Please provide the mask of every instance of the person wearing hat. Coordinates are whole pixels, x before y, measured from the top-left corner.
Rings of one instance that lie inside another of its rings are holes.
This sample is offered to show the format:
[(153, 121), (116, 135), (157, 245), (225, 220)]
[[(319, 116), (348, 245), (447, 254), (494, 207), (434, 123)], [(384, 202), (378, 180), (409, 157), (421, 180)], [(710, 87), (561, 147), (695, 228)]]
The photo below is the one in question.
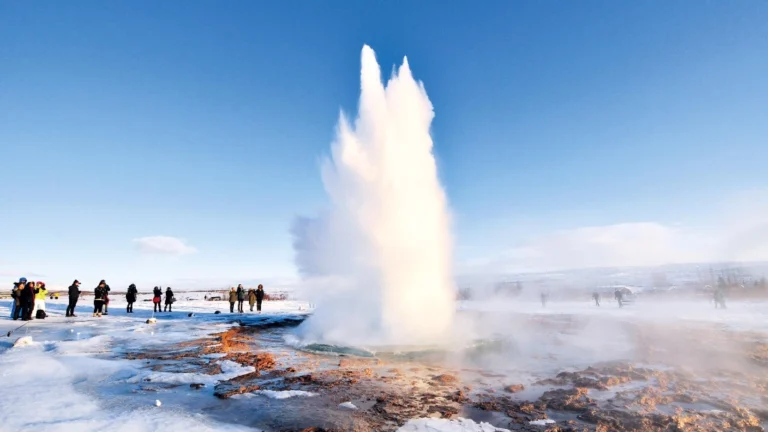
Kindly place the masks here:
[(102, 280), (99, 284), (94, 290), (94, 308), (93, 317), (101, 317), (104, 313), (103, 308), (105, 303), (105, 299), (107, 295), (106, 286), (105, 282)]
[(71, 286), (68, 288), (69, 302), (68, 306), (66, 310), (66, 317), (77, 317), (74, 313), (81, 291), (79, 290), (80, 282), (75, 279)]
[(14, 287), (12, 291), (12, 297), (14, 300), (11, 316), (13, 320), (18, 320), (21, 315), (22, 308), (21, 305), (21, 293), (25, 286), (27, 279), (23, 277), (16, 283), (14, 283)]
[(100, 286), (103, 285), (104, 289), (104, 298), (103, 307), (104, 305), (103, 315), (108, 315), (108, 305), (110, 301), (109, 294), (110, 290), (111, 290), (108, 284), (106, 284), (105, 280), (101, 280), (100, 285)]
[(265, 294), (262, 284), (259, 284), (256, 291), (256, 298), (257, 310), (260, 314), (261, 312), (262, 304)]
[(234, 313), (234, 307), (238, 297), (237, 294), (235, 287), (231, 287), (230, 293), (229, 293), (230, 313)]

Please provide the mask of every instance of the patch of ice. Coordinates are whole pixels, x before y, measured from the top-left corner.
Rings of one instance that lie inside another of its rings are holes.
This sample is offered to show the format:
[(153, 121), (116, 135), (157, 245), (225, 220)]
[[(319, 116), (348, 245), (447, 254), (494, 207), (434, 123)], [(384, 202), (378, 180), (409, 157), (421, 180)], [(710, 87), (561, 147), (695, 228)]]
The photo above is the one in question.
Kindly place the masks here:
[(412, 419), (396, 431), (399, 432), (512, 432), (507, 429), (497, 428), (488, 423), (482, 422), (478, 424), (469, 419), (459, 418), (454, 420), (425, 418), (425, 419)]
[(242, 374), (252, 372), (255, 370), (253, 367), (247, 367), (235, 362), (228, 360), (224, 360), (219, 362), (222, 372), (225, 374), (235, 373), (239, 375)]
[(170, 384), (184, 384), (201, 383), (212, 386), (219, 382), (234, 378), (249, 373), (254, 372), (255, 368), (251, 366), (243, 366), (235, 362), (224, 360), (219, 363), (222, 370), (222, 374), (213, 375), (209, 375), (201, 373), (184, 373), (162, 372), (144, 372), (137, 375), (126, 380), (127, 383), (133, 383), (148, 382)]
[(357, 410), (358, 408), (351, 402), (344, 402), (339, 405), (339, 407), (348, 409)]
[(225, 353), (209, 353), (211, 354), (206, 354), (199, 356), (202, 358), (207, 358), (216, 359), (227, 356), (227, 354)]
[(254, 392), (272, 399), (285, 399), (293, 397), (297, 397), (301, 396), (308, 397), (316, 396), (318, 394), (310, 392), (297, 390), (274, 391), (268, 390), (259, 390)]
[(540, 419), (542, 420), (538, 420), (530, 421), (529, 424), (534, 425), (543, 426), (556, 423), (554, 420), (548, 419)]
[(14, 348), (29, 346), (34, 344), (34, 342), (31, 336), (23, 336), (16, 340), (13, 345)]

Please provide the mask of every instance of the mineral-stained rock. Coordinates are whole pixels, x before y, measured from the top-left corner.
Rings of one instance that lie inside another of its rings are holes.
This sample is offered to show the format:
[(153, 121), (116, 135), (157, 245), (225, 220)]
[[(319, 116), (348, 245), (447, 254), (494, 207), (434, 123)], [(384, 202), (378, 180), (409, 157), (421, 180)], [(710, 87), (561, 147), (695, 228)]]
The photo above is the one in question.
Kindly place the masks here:
[(546, 409), (550, 409), (562, 411), (584, 411), (596, 404), (588, 395), (588, 389), (576, 387), (571, 389), (558, 389), (547, 391), (541, 396), (537, 402), (537, 407), (542, 410)]
[(443, 374), (432, 377), (432, 381), (436, 382), (440, 384), (445, 385), (455, 384), (458, 380), (454, 375), (446, 374)]
[(214, 394), (217, 397), (223, 399), (227, 399), (235, 395), (240, 394), (253, 392), (259, 390), (259, 385), (239, 385), (235, 383), (230, 383), (226, 382), (220, 384), (215, 387)]
[(521, 384), (513, 384), (505, 387), (505, 391), (512, 393), (516, 393), (524, 390), (526, 388)]

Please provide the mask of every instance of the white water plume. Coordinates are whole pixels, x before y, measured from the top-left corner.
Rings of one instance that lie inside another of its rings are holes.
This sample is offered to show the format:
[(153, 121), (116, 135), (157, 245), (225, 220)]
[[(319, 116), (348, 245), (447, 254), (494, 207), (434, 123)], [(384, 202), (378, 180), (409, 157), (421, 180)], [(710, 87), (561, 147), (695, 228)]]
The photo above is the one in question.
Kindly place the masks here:
[(449, 332), (453, 317), (455, 292), (452, 279), (452, 244), (447, 199), (439, 181), (430, 132), (433, 109), (422, 84), (414, 79), (406, 59), (385, 86), (382, 82), (380, 69), (372, 49), (365, 45), (362, 50), (361, 87), (358, 116), (353, 126), (342, 113), (331, 155), (322, 165), (322, 178), (332, 206), (317, 219), (298, 219), (293, 229), (297, 264), (302, 275), (317, 281), (320, 275), (326, 283), (307, 294), (317, 302), (316, 314), (305, 323), (302, 330), (320, 340), (339, 343), (387, 343), (408, 344), (440, 341)]

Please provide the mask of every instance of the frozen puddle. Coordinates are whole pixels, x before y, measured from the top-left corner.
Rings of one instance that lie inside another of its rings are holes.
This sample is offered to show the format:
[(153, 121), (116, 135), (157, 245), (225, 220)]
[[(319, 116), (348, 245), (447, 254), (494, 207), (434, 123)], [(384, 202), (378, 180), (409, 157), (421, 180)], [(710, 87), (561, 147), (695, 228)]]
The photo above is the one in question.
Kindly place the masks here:
[(478, 423), (468, 419), (460, 418), (455, 420), (437, 419), (418, 419), (410, 421), (397, 430), (399, 432), (511, 432), (507, 429), (497, 428), (488, 423)]

